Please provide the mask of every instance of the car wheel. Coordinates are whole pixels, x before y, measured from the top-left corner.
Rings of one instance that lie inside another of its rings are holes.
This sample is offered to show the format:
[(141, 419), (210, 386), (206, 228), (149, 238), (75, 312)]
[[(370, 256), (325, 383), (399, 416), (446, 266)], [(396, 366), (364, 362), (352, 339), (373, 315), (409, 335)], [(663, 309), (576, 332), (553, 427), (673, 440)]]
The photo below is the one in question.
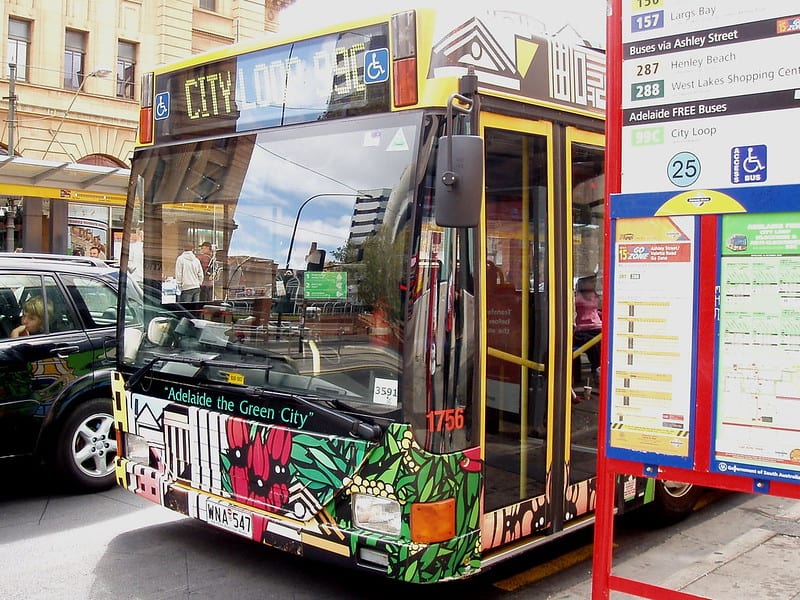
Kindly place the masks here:
[(67, 416), (60, 431), (55, 448), (55, 460), (60, 475), (68, 485), (86, 491), (97, 491), (110, 488), (114, 483), (114, 460), (117, 454), (117, 447), (111, 399), (96, 398), (81, 403)]
[(655, 497), (652, 507), (657, 519), (665, 524), (670, 524), (685, 518), (692, 510), (703, 492), (703, 488), (696, 485), (676, 481), (662, 480), (655, 480)]

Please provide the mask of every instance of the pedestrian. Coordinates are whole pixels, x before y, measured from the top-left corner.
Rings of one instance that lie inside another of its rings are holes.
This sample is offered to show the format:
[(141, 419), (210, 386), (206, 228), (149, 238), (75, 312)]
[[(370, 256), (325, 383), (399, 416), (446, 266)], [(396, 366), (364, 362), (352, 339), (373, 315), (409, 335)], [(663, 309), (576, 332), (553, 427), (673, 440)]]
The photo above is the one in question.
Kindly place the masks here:
[(200, 261), (194, 253), (194, 246), (191, 242), (187, 242), (184, 246), (184, 251), (180, 254), (176, 260), (175, 269), (175, 276), (178, 286), (181, 291), (179, 299), (180, 303), (195, 303), (200, 301), (200, 286), (203, 279), (203, 270)]
[(98, 255), (97, 257), (103, 260), (107, 258), (104, 245), (101, 240), (99, 236), (93, 236), (92, 241), (92, 246), (98, 249)]
[[(600, 313), (600, 299), (596, 291), (596, 275), (590, 275), (578, 279), (576, 287), (575, 300), (575, 321), (573, 342), (577, 348), (601, 335), (602, 321)], [(595, 382), (599, 381), (600, 351), (600, 345), (598, 340), (585, 351), (589, 360), (591, 371), (590, 378)], [(573, 379), (579, 383), (581, 378), (580, 356), (573, 361)]]
[(203, 272), (203, 279), (201, 284), (200, 299), (201, 302), (209, 302), (213, 300), (214, 287), (213, 274), (214, 266), (213, 264), (214, 260), (211, 242), (205, 241), (200, 244), (200, 251), (197, 256), (201, 264)]
[(143, 282), (143, 231), (138, 228), (134, 228), (131, 232), (128, 263), (128, 271), (132, 279), (141, 285)]

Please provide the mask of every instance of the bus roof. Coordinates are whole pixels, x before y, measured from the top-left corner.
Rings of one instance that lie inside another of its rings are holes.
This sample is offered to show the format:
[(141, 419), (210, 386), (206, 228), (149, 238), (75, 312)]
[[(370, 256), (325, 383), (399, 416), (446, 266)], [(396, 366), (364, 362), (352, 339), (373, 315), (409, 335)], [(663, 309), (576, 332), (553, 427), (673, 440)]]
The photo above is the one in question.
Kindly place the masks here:
[(334, 21), (358, 18), (375, 10), (376, 5), (381, 10), (388, 13), (421, 8), (429, 8), (450, 13), (460, 20), (465, 14), (477, 14), (476, 5), (480, 11), (498, 14), (508, 20), (515, 20), (521, 15), (530, 21), (532, 31), (538, 31), (545, 35), (549, 34), (588, 40), (593, 47), (604, 48), (606, 42), (607, 0), (578, 0), (568, 3), (545, 3), (526, 0), (493, 0), (489, 2), (477, 0), (468, 0), (456, 3), (450, 0), (349, 0), (345, 3), (332, 3), (328, 0), (296, 0), (281, 10), (279, 24), (280, 31), (284, 33), (305, 31), (313, 27), (323, 27)]
[[(432, 26), (435, 36), (442, 38), (453, 32), (462, 23), (477, 19), (486, 24), (491, 34), (501, 35), (501, 32), (526, 38), (552, 39), (568, 45), (586, 47), (604, 55), (604, 49), (583, 38), (581, 33), (567, 23), (559, 26), (555, 29), (547, 29), (548, 25), (535, 14), (494, 8), (487, 6), (477, 8), (468, 4), (453, 4), (445, 10), (421, 3), (409, 2), (414, 7), (407, 10), (414, 10), (423, 17), (417, 20), (426, 27)], [(372, 23), (387, 22), (401, 10), (383, 11), (358, 18), (348, 18), (329, 22), (322, 26), (311, 26), (301, 30), (296, 28), (266, 34), (261, 37), (219, 47), (176, 61), (159, 65), (152, 69), (157, 74), (233, 56), (251, 51), (346, 30)]]
[[(290, 85), (294, 91), (316, 89), (324, 72), (319, 69), (317, 54), (322, 53), (324, 35), (337, 48), (342, 44), (344, 67), (321, 58), (334, 88), (342, 88), (334, 79), (346, 74), (348, 86), (352, 77), (360, 77), (360, 85), (367, 83), (364, 73), (365, 47), (361, 43), (362, 63), (357, 65), (354, 58), (359, 37), (367, 33), (381, 48), (369, 50), (370, 56), (375, 52), (384, 52), (386, 68), (398, 64), (411, 53), (416, 62), (418, 102), (406, 104), (403, 108), (442, 107), (457, 88), (456, 79), (470, 72), (477, 76), (479, 91), (486, 94), (597, 118), (605, 116), (605, 53), (585, 45), (575, 36), (556, 35), (542, 31), (541, 21), (531, 16), (486, 8), (465, 13), (454, 8), (446, 10), (414, 8), (415, 18), (399, 18), (394, 21), (391, 13), (378, 14), (298, 34), (277, 34), (215, 49), (154, 70), (157, 95), (164, 92), (166, 84), (156, 81), (182, 73), (182, 78), (172, 83), (173, 89), (191, 85), (203, 79), (225, 77), (229, 120), (238, 118), (233, 102), (247, 102), (232, 91), (239, 87), (239, 75), (244, 74), (257, 79), (256, 71), (261, 70), (269, 81), (282, 81), (286, 90)], [(416, 46), (411, 52), (404, 41), (402, 57), (395, 56), (399, 47), (394, 28), (415, 34)], [(306, 40), (321, 40), (303, 45), (307, 54), (302, 59), (299, 45), (295, 54), (293, 44)], [(277, 87), (269, 92), (274, 102), (285, 104)], [(376, 102), (371, 110), (376, 112), (398, 108)], [(328, 102), (318, 92), (313, 99), (320, 107)], [(296, 69), (311, 69), (312, 73), (305, 75)], [(278, 77), (273, 69), (283, 70), (284, 76)], [(388, 39), (381, 31), (394, 30)], [(298, 61), (311, 66), (297, 67)], [(380, 80), (389, 85), (388, 76)]]

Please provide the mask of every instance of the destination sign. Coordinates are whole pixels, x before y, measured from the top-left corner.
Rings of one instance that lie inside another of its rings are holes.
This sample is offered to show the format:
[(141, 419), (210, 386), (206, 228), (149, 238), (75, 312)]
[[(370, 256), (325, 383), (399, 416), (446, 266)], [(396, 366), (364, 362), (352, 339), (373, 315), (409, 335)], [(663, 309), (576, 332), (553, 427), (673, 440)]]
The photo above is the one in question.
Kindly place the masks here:
[(787, 145), (786, 124), (796, 122), (800, 103), (800, 65), (795, 58), (800, 40), (800, 18), (796, 0), (778, 0), (757, 4), (744, 0), (706, 1), (674, 0), (656, 5), (623, 4), (623, 36), (622, 92), (623, 124), (622, 137), (623, 193), (644, 193), (693, 187), (708, 189), (755, 185), (795, 184), (797, 171), (793, 152), (780, 150)]
[(155, 125), (156, 142), (161, 142), (195, 136), (239, 132), (389, 110), (390, 102), (388, 67), (388, 26), (383, 23), (284, 45), (263, 49), (157, 76), (156, 81), (156, 96), (168, 102), (169, 109), (164, 118), (157, 118)]

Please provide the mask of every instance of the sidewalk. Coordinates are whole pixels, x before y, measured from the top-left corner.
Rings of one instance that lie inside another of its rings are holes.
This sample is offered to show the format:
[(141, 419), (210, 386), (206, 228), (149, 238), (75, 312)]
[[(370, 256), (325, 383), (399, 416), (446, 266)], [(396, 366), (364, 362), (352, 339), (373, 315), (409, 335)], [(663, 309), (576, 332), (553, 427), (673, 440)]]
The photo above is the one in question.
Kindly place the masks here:
[[(800, 501), (783, 498), (764, 496), (731, 495), (727, 500), (733, 507), (709, 505), (683, 523), (662, 530), (663, 536), (649, 547), (630, 547), (625, 543), (619, 543), (614, 555), (613, 574), (619, 576), (715, 600), (800, 600)], [(591, 597), (591, 573), (577, 585), (551, 591), (545, 595), (524, 596), (554, 600), (585, 600)], [(639, 597), (612, 591), (609, 597), (615, 600), (638, 598)], [(584, 570), (591, 570), (591, 562), (586, 562)]]
[(726, 544), (714, 550), (658, 583), (664, 587), (711, 598), (793, 599), (800, 597), (800, 505), (796, 500), (784, 500), (785, 504), (772, 516), (766, 515), (762, 526), (745, 531)]

